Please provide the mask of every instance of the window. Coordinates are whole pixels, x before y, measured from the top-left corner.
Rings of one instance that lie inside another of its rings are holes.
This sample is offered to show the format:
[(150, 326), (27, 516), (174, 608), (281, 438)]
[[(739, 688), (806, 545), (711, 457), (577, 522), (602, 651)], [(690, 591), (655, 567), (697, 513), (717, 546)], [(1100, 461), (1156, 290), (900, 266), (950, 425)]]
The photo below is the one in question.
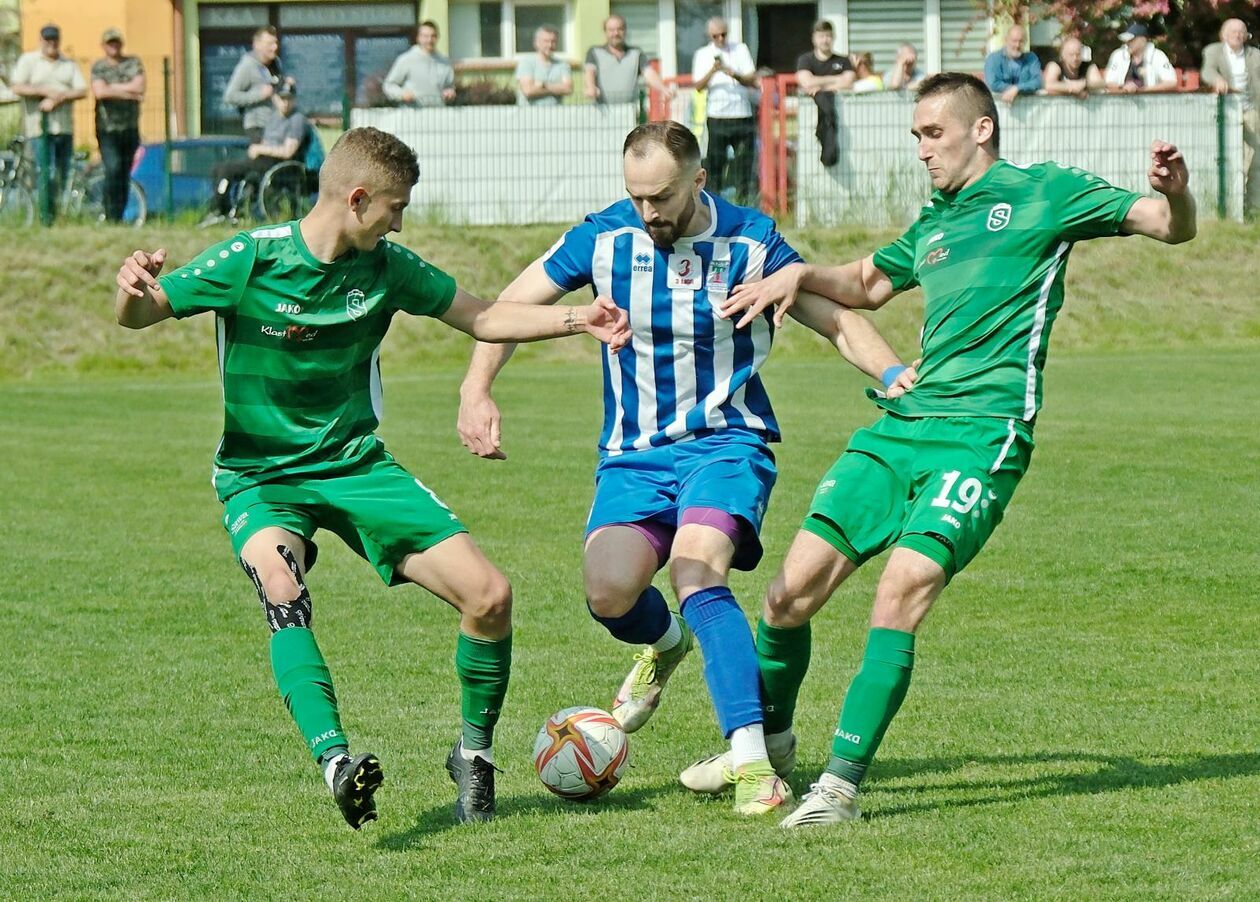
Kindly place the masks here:
[[(501, 0), (501, 2), (451, 3), (449, 7), (450, 55), (455, 59), (480, 58), (503, 58), (532, 52), (535, 29), (543, 25), (551, 25), (558, 30), (557, 53), (568, 55), (567, 32), (569, 3), (538, 3), (531, 0)], [(505, 31), (512, 46), (504, 46)]]
[(725, 4), (719, 0), (704, 0), (704, 2), (675, 3), (677, 64), (679, 73), (691, 73), (694, 52), (709, 42), (706, 30), (706, 23), (711, 17), (723, 16)]

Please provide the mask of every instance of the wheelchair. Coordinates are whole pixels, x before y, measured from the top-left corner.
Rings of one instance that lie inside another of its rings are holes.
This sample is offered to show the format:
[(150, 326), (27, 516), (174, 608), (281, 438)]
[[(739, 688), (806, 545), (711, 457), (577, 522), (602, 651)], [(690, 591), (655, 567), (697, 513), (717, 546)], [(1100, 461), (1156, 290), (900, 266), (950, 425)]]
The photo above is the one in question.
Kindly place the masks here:
[(318, 170), (308, 170), (302, 159), (291, 159), (276, 163), (260, 175), (254, 174), (241, 179), (232, 187), (229, 219), (252, 218), (262, 221), (286, 221), (301, 218), (313, 207), (318, 191)]

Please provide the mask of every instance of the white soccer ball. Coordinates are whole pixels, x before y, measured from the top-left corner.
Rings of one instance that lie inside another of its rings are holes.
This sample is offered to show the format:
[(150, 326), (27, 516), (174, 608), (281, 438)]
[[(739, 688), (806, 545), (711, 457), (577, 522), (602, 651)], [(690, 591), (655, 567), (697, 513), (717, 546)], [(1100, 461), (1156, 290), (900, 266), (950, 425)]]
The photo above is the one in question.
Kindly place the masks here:
[(571, 707), (558, 712), (545, 721), (537, 736), (534, 748), (534, 765), (540, 779), (551, 792), (569, 800), (589, 800), (603, 795), (617, 784), (628, 762), (629, 747), (625, 732), (612, 715), (601, 709), (590, 707)]

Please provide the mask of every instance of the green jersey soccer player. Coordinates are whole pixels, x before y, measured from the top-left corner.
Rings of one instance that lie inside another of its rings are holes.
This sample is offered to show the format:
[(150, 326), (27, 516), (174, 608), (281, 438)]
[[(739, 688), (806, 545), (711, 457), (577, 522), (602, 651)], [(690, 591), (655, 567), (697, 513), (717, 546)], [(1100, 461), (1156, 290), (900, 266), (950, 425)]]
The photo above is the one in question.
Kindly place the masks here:
[(481, 820), (495, 814), (492, 735), (505, 696), (511, 659), (511, 590), (505, 578), (484, 556), (451, 509), (395, 461), (374, 433), (381, 415), (379, 347), (396, 312), (433, 317), (482, 341), (530, 341), (585, 331), (617, 348), (629, 338), (626, 316), (604, 297), (587, 307), (552, 308), (488, 303), (459, 290), (451, 277), (385, 236), (398, 230), (419, 170), (415, 154), (397, 138), (366, 127), (345, 133), (330, 152), (319, 174), (319, 199), (303, 220), (253, 229), (205, 250), (181, 268), (159, 278), (166, 252), (135, 252), (119, 269), (116, 311), (120, 324), (136, 329), (205, 312), (215, 313), (225, 412), (224, 434), (214, 460), (214, 486), (224, 506), (223, 523), (242, 566), (255, 585), (271, 631), (270, 656), (277, 687), (348, 822), (355, 828), (377, 816), (373, 794), (382, 781), (380, 762), (370, 753), (351, 758), (328, 668), (311, 631), (312, 605), (305, 579), (316, 558), (315, 533), (320, 527), (337, 535), (389, 584), (421, 585), (461, 612), (455, 664), (461, 686), (462, 732), (446, 762), (459, 791), (454, 812), (459, 820)]
[[(1052, 163), (1018, 166), (998, 158), (998, 116), (990, 91), (971, 75), (944, 73), (927, 79), (917, 91), (912, 131), (936, 191), (916, 221), (901, 238), (861, 261), (831, 268), (798, 265), (736, 290), (724, 312), (752, 317), (771, 304), (790, 305), (801, 287), (853, 307), (878, 308), (899, 292), (920, 285), (926, 297), (921, 359), (914, 388), (897, 399), (877, 398), (886, 414), (870, 428), (859, 430), (819, 485), (807, 516), (766, 596), (757, 641), (762, 676), (767, 748), (789, 748), (793, 711), (810, 655), (810, 619), (858, 566), (883, 550), (892, 549), (876, 591), (864, 660), (846, 695), (826, 772), (782, 826), (825, 824), (857, 817), (856, 790), (908, 688), (913, 663), (915, 631), (942, 589), (975, 556), (993, 532), (1029, 463), (1050, 330), (1063, 301), (1065, 266), (1074, 241), (1136, 233), (1174, 244), (1193, 238), (1197, 226), (1183, 158), (1174, 146), (1155, 141), (1148, 178), (1160, 199), (1120, 190), (1079, 169)], [(683, 774), (683, 783), (699, 791), (716, 791), (721, 757), (698, 763)]]

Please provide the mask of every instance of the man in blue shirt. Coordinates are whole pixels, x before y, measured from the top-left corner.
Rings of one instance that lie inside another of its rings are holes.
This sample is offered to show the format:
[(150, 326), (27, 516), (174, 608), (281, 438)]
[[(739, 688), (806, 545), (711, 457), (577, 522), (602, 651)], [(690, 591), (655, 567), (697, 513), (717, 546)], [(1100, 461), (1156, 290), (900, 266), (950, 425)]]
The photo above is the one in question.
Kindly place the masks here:
[(1002, 49), (991, 53), (986, 57), (984, 68), (984, 81), (996, 97), (1008, 103), (1013, 102), (1018, 95), (1035, 93), (1042, 88), (1042, 74), (1040, 62), (1035, 53), (1024, 51), (1025, 31), (1020, 25), (1013, 25), (1007, 31)]
[[(719, 313), (731, 290), (802, 260), (759, 211), (730, 204), (704, 190), (706, 178), (695, 136), (675, 121), (638, 126), (622, 148), (627, 197), (572, 228), (502, 293), (499, 299), (546, 305), (588, 285), (629, 313), (632, 344), (603, 358), (604, 413), (593, 503), (586, 527), (584, 585), (590, 612), (616, 639), (645, 646), (614, 700), (613, 713), (628, 733), (641, 728), (655, 709), (665, 682), (697, 641), (703, 650), (705, 673), (721, 730), (732, 746), (726, 781), (735, 785), (735, 811), (749, 815), (768, 814), (792, 798), (783, 777), (795, 763), (795, 741), (766, 749), (756, 656), (749, 624), (728, 586), (729, 570), (754, 568), (763, 554), (758, 534), (777, 472), (769, 443), (779, 441), (779, 428), (758, 371), (769, 354), (777, 320), (764, 314), (738, 323)], [(914, 378), (865, 318), (833, 302), (812, 295), (791, 314), (827, 339), (855, 366), (901, 393)], [(512, 349), (479, 343), (462, 386), (459, 429), (464, 445), (478, 456), (501, 459), (498, 410), (489, 391)], [(667, 562), (682, 616), (673, 614), (651, 580)]]

